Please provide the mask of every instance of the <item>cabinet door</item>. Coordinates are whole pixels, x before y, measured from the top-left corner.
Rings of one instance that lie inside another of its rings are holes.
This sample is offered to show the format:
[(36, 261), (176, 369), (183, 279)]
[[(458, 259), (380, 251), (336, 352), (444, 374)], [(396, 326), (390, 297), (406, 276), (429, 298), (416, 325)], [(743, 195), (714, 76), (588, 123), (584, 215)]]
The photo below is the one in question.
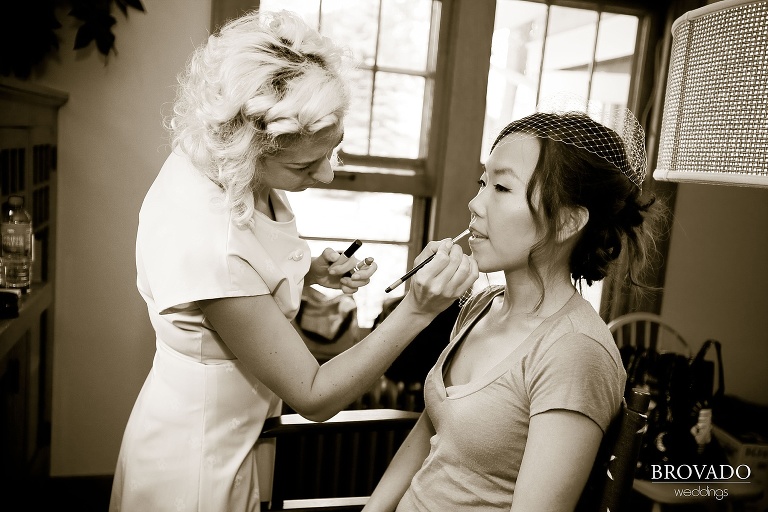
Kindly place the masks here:
[(27, 188), (27, 167), (29, 140), (29, 129), (0, 127), (0, 199), (4, 203), (10, 195), (21, 195), (25, 197), (25, 204), (30, 204), (26, 196)]
[[(29, 444), (35, 440), (37, 428), (37, 421), (32, 425), (28, 425), (28, 415), (34, 407), (29, 407), (27, 386), (28, 378), (28, 343), (23, 339), (17, 341), (6, 355), (0, 359), (0, 478), (4, 479), (18, 477), (19, 470), (26, 470), (29, 466), (30, 461)], [(31, 432), (29, 426), (34, 427)]]

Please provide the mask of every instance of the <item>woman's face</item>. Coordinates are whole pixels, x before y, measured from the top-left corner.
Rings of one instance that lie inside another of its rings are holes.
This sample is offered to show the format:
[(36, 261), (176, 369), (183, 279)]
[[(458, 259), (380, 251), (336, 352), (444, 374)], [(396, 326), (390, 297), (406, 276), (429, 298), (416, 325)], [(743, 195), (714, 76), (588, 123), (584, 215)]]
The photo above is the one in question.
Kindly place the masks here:
[(334, 149), (340, 144), (343, 138), (343, 126), (332, 126), (323, 129), (311, 136), (299, 139), (293, 144), (274, 155), (265, 157), (262, 163), (263, 176), (262, 184), (269, 188), (295, 192), (305, 190), (318, 182), (329, 183), (333, 180), (334, 172), (331, 163)]
[(477, 194), (469, 203), (472, 220), (470, 224), (471, 235), (469, 242), (474, 257), (478, 264), (479, 270), (483, 272), (527, 270), (530, 250), (539, 239), (534, 216), (530, 210), (526, 198), (526, 189), (538, 161), (541, 145), (536, 137), (520, 133), (513, 133), (501, 141), (490, 155), (480, 180), (480, 189)]

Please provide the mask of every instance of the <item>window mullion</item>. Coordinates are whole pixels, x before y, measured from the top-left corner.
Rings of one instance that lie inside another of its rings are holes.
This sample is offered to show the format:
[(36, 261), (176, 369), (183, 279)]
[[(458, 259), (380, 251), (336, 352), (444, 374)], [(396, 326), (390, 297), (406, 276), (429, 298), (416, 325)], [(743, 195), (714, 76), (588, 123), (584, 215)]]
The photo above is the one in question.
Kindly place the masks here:
[(367, 192), (369, 191), (406, 194), (418, 196), (431, 196), (435, 193), (433, 181), (422, 175), (407, 176), (373, 172), (352, 172), (337, 170), (333, 181), (328, 184), (317, 183), (314, 188)]
[(540, 63), (536, 89), (536, 104), (539, 105), (541, 90), (541, 84), (544, 71), (544, 64), (546, 52), (551, 12), (551, 5), (547, 3), (546, 8), (545, 24), (544, 28)]
[(370, 105), (369, 110), (368, 130), (367, 153), (371, 153), (372, 130), (374, 113), (374, 104), (376, 88), (376, 82), (378, 67), (378, 57), (381, 35), (382, 12), (383, 4), (383, 0), (379, 0), (379, 5), (377, 23), (377, 27), (376, 42), (374, 52), (374, 60), (372, 68)]
[(593, 79), (594, 72), (596, 65), (596, 55), (598, 44), (598, 40), (600, 32), (600, 26), (602, 19), (602, 11), (597, 11), (597, 22), (595, 28), (594, 42), (592, 51), (591, 60), (587, 72), (588, 74), (587, 91), (586, 97), (588, 102), (591, 98), (591, 94)]

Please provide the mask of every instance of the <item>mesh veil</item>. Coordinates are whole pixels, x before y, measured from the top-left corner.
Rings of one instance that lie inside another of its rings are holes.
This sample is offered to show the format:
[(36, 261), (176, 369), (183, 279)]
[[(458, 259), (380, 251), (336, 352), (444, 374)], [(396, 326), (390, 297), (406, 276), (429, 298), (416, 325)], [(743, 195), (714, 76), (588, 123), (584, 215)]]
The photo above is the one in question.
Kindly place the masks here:
[(583, 149), (607, 161), (623, 173), (637, 186), (641, 189), (647, 173), (647, 162), (644, 130), (631, 111), (623, 107), (604, 107), (601, 103), (587, 101), (569, 96), (557, 96), (539, 106), (536, 113), (512, 122), (501, 131), (491, 147), (491, 152), (508, 134), (519, 132), (543, 138), (547, 138)]

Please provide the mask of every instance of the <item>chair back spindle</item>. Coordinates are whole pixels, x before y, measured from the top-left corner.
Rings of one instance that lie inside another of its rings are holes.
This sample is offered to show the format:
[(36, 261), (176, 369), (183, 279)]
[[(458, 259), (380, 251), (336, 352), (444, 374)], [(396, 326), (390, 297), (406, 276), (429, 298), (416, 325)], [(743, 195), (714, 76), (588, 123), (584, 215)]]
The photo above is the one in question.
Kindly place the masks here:
[(618, 415), (612, 422), (601, 444), (589, 478), (576, 509), (577, 512), (617, 512), (623, 510), (631, 491), (643, 436), (647, 428), (647, 415), (651, 397), (647, 391), (640, 389), (632, 389), (625, 396)]

